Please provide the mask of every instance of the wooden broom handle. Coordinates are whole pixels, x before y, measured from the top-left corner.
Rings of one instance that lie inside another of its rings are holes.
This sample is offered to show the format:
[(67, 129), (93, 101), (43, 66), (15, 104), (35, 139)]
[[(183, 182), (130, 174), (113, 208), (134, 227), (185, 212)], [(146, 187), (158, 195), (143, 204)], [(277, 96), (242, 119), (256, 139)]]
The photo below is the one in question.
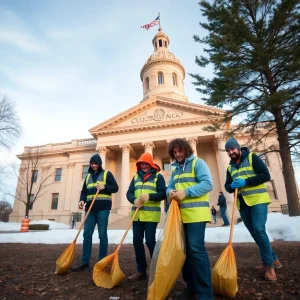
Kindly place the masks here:
[(87, 212), (81, 225), (73, 242), (75, 244), (78, 237), (81, 231), (88, 216), (91, 210), (93, 205), (100, 190), (98, 188), (97, 191), (91, 203)]
[(230, 231), (229, 244), (232, 244), (233, 232), (234, 227), (235, 213), (236, 202), (237, 200), (238, 189), (236, 188), (234, 192), (234, 199), (232, 213), (230, 228)]
[(127, 234), (131, 227), (135, 217), (136, 217), (136, 215), (139, 210), (139, 208), (136, 208), (135, 212), (132, 218), (131, 219), (129, 224), (121, 240), (121, 241), (118, 246), (115, 252), (117, 253), (120, 249), (121, 246), (124, 241)]

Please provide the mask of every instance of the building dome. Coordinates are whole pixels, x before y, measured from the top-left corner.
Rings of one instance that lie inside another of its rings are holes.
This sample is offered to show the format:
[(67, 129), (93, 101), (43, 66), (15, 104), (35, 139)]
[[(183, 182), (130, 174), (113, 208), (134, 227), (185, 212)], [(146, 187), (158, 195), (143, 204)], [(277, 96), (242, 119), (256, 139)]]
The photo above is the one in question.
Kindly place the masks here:
[(169, 51), (169, 46), (170, 42), (169, 37), (165, 34), (161, 28), (160, 28), (152, 41), (154, 48), (154, 53), (148, 57), (144, 65), (141, 70), (140, 75), (141, 80), (143, 83), (143, 100), (152, 95), (173, 96), (171, 97), (180, 100), (187, 101), (187, 97), (185, 97), (184, 90), (185, 69), (181, 64), (179, 59), (174, 54)]

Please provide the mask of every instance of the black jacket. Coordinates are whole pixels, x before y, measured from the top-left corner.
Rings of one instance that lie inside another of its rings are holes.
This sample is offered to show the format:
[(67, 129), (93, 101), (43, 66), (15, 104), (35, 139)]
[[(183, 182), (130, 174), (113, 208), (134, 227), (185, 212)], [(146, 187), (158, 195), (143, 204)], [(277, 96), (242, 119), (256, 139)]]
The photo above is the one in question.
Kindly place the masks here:
[[(166, 199), (166, 187), (164, 177), (160, 174), (158, 174), (157, 178), (156, 189), (157, 187), (157, 192), (152, 194), (149, 194), (149, 200), (154, 201), (161, 201), (165, 199)], [(134, 204), (134, 201), (136, 198), (134, 194), (134, 177), (133, 177), (126, 195), (129, 202), (133, 204)], [(140, 173), (142, 172), (137, 172), (138, 176), (140, 176), (141, 177), (143, 182), (155, 178), (156, 174), (155, 170), (152, 170), (151, 176), (149, 177), (144, 181), (143, 174)]]
[[(256, 175), (248, 178), (246, 180), (246, 185), (249, 186), (256, 186), (264, 183), (270, 180), (271, 179), (270, 174), (267, 167), (260, 157), (253, 153), (252, 156), (252, 163), (254, 171)], [(241, 159), (239, 163), (237, 163), (233, 160), (230, 161), (230, 165), (232, 165), (239, 169), (241, 162), (249, 155), (250, 151), (247, 147), (241, 147), (242, 155)], [(233, 180), (230, 173), (227, 168), (227, 173), (226, 177), (225, 188), (227, 192), (232, 193), (235, 191), (231, 188), (231, 184)], [(243, 198), (241, 194), (238, 195), (240, 201), (241, 207), (241, 209), (246, 205)]]
[(217, 205), (221, 207), (219, 208), (225, 208), (223, 207), (227, 208), (226, 199), (227, 198), (223, 195), (219, 195), (218, 201)]
[[(118, 192), (118, 185), (113, 175), (109, 170), (107, 173), (105, 189), (101, 190), (100, 192), (104, 194), (110, 195), (114, 193)], [(92, 162), (96, 163), (99, 167), (99, 169), (95, 173), (90, 166), (88, 173), (91, 174), (92, 179), (94, 183), (98, 180), (97, 179), (101, 172), (105, 172), (104, 171), (102, 167), (102, 162), (101, 157), (97, 154), (96, 154), (91, 157), (90, 162), (91, 163)], [(82, 201), (86, 202), (86, 208), (85, 209), (87, 211), (91, 202), (87, 202), (87, 198), (88, 194), (95, 194), (97, 190), (97, 188), (96, 187), (88, 191), (87, 189), (86, 182), (86, 178), (85, 178), (82, 189), (80, 197), (80, 201)], [(98, 201), (96, 200), (93, 206), (92, 210), (98, 211), (101, 210), (110, 210), (112, 205), (112, 202), (108, 200), (104, 200)]]

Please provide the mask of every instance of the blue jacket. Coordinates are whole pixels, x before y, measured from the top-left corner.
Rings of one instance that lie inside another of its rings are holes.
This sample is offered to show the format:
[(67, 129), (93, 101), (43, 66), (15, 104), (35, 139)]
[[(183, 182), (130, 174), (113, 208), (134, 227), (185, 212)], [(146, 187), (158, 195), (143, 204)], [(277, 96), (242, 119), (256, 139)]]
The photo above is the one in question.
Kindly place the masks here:
[[(196, 163), (195, 168), (196, 177), (198, 182), (200, 182), (196, 185), (190, 187), (185, 190), (186, 196), (191, 197), (200, 197), (206, 194), (212, 190), (213, 188), (213, 184), (211, 174), (209, 169), (206, 163), (200, 158), (199, 158)], [(172, 173), (167, 190), (167, 196), (171, 190), (175, 190), (174, 180), (174, 176), (181, 173), (184, 169), (186, 165), (186, 164), (191, 163), (195, 157), (196, 156), (192, 155), (190, 157), (186, 158), (183, 165), (181, 165), (176, 161), (172, 163), (172, 167), (174, 168), (175, 166), (175, 171), (173, 172)]]

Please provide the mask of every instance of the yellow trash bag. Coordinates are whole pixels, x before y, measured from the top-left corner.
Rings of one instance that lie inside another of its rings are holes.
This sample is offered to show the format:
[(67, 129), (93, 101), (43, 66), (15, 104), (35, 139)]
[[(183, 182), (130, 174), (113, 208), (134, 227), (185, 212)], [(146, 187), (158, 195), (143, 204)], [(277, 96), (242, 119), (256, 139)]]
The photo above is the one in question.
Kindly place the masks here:
[(77, 239), (81, 231), (90, 212), (93, 206), (98, 194), (100, 190), (97, 189), (97, 191), (84, 218), (84, 219), (73, 241), (65, 250), (57, 260), (56, 263), (56, 269), (55, 274), (59, 275), (67, 272), (73, 264), (75, 255), (75, 247)]
[(125, 277), (125, 276), (119, 265), (118, 253), (125, 238), (128, 232), (132, 225), (134, 219), (139, 209), (137, 208), (118, 246), (116, 250), (113, 254), (107, 256), (102, 259), (94, 266), (93, 271), (93, 280), (95, 284), (99, 287), (110, 289), (118, 285)]
[(185, 259), (185, 251), (184, 232), (181, 219), (181, 216), (177, 201), (172, 201), (168, 213), (164, 229), (161, 230), (156, 244), (151, 262), (149, 276), (147, 300), (165, 300), (176, 282), (177, 279), (181, 272)]
[(95, 266), (93, 270), (93, 279), (95, 284), (100, 287), (110, 289), (119, 284), (125, 277), (125, 276), (122, 270), (120, 269), (118, 257), (118, 252), (107, 256), (99, 261)]
[(229, 297), (235, 297), (238, 290), (237, 277), (237, 272), (236, 261), (234, 251), (232, 246), (232, 242), (234, 223), (234, 219), (235, 209), (237, 194), (237, 189), (235, 189), (233, 208), (231, 222), (229, 242), (228, 245), (222, 253), (220, 257), (216, 263), (212, 271), (212, 286), (215, 294), (224, 296)]

